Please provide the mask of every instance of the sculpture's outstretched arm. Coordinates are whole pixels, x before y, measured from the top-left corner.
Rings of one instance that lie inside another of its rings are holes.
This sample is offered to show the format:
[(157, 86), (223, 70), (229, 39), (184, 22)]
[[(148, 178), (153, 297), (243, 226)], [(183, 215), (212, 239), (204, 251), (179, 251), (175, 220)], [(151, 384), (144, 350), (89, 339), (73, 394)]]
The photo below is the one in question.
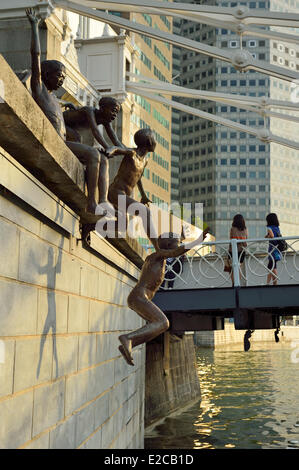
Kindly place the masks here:
[(37, 94), (41, 86), (41, 71), (40, 58), (41, 52), (40, 48), (39, 31), (38, 29), (40, 20), (36, 15), (33, 9), (29, 8), (30, 9), (26, 9), (26, 14), (31, 25), (32, 32), (31, 39), (31, 50), (32, 66), (31, 85), (32, 93)]

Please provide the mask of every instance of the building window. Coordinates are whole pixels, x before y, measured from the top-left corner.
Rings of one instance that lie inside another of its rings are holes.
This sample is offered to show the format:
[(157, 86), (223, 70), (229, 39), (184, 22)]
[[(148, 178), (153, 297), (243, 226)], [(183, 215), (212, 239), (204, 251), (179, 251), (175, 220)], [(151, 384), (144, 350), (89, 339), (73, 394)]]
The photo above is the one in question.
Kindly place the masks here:
[(250, 47), (256, 47), (256, 41), (255, 40), (251, 40), (248, 42), (249, 46)]

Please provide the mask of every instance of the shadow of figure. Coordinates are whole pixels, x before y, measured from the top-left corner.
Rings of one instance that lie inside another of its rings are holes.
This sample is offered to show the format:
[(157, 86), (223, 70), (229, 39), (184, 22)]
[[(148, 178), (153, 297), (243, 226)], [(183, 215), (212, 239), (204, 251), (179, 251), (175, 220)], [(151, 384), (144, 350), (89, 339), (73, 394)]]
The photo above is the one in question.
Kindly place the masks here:
[(56, 366), (56, 379), (58, 376), (58, 359), (57, 355), (56, 334), (56, 314), (57, 316), (56, 307), (55, 289), (56, 285), (56, 275), (61, 272), (62, 250), (64, 236), (62, 236), (58, 251), (58, 256), (56, 264), (54, 264), (54, 251), (52, 247), (49, 248), (48, 253), (48, 261), (46, 265), (40, 266), (38, 270), (39, 274), (47, 274), (47, 286), (51, 285), (52, 280), (53, 289), (47, 291), (47, 295), (48, 311), (47, 316), (43, 330), (41, 339), (40, 348), (39, 360), (36, 374), (37, 378), (39, 377), (41, 365), (46, 338), (51, 328), (52, 328), (52, 336), (53, 354)]
[(63, 213), (64, 211), (63, 206), (62, 208), (57, 200), (56, 205), (56, 214), (54, 218), (54, 222), (59, 222), (61, 224), (63, 221), (64, 213)]

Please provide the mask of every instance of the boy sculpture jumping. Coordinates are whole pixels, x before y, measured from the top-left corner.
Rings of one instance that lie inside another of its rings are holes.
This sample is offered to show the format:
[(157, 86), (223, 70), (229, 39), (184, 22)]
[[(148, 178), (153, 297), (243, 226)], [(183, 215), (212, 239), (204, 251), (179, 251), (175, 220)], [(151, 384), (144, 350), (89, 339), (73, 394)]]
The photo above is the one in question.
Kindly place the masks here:
[(171, 233), (158, 237), (158, 246), (157, 251), (151, 254), (146, 258), (142, 268), (139, 280), (131, 292), (128, 297), (128, 306), (140, 316), (147, 321), (146, 325), (130, 333), (119, 336), (120, 345), (119, 349), (128, 364), (134, 366), (132, 354), (132, 349), (141, 344), (149, 341), (165, 331), (169, 328), (169, 321), (165, 315), (152, 301), (155, 294), (163, 282), (165, 271), (166, 259), (170, 257), (179, 257), (198, 244), (206, 237), (209, 227), (202, 232), (199, 238), (187, 244), (183, 244), (179, 246), (179, 237)]

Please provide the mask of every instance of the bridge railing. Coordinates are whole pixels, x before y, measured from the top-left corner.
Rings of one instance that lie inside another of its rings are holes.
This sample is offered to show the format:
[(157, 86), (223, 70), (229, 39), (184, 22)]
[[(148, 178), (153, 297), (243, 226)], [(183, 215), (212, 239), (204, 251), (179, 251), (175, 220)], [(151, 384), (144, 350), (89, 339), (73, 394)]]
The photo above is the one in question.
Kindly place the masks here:
[[(271, 239), (246, 239), (247, 246), (238, 250), (238, 246), (245, 241), (236, 239), (207, 242), (200, 246), (189, 255), (168, 261), (166, 266), (165, 281), (162, 285), (162, 289), (192, 289), (240, 286), (244, 287), (249, 286), (266, 285), (268, 273), (272, 274), (279, 284), (299, 284), (299, 236), (279, 237)], [(276, 245), (279, 240), (285, 240), (287, 245), (284, 251), (279, 250), (277, 245), (272, 246), (273, 241)], [(272, 271), (277, 257), (279, 257), (276, 274)], [(271, 247), (269, 250), (269, 242)]]

